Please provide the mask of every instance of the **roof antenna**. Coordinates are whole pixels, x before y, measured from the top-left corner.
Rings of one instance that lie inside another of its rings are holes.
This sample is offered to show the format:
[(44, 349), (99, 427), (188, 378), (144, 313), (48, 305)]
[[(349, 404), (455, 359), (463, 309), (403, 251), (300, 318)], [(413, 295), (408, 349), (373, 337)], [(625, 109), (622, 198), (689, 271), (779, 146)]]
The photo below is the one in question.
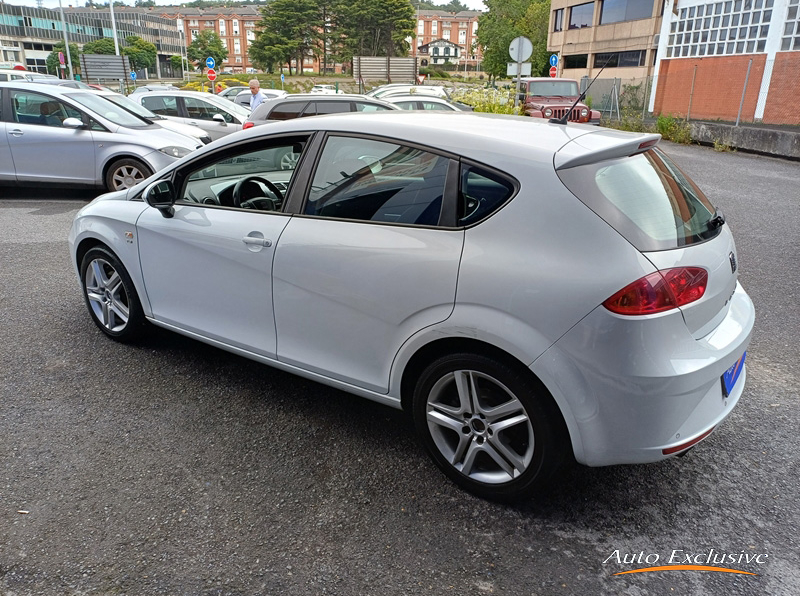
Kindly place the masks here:
[(568, 118), (575, 106), (585, 98), (586, 93), (599, 76), (610, 61), (614, 54), (611, 53), (603, 66), (594, 78), (576, 100), (570, 108), (564, 115), (562, 118), (551, 118), (548, 122), (554, 124), (567, 125), (568, 121)]

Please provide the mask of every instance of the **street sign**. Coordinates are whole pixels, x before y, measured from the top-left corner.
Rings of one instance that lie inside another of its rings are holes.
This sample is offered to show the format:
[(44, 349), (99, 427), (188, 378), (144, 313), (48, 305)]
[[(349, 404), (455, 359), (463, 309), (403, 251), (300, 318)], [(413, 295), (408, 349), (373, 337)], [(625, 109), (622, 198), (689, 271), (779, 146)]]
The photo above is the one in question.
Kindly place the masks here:
[(216, 63), (213, 57), (209, 56), (206, 60), (205, 63), (207, 68), (210, 69), (214, 69)]
[(516, 62), (523, 62), (528, 60), (532, 54), (533, 48), (531, 41), (528, 38), (520, 36), (512, 40), (509, 47), (509, 53), (512, 60)]
[(61, 64), (65, 64), (65, 57), (63, 52), (59, 52), (58, 55), (60, 65)]
[(131, 80), (135, 81), (137, 79), (137, 75), (135, 71), (131, 71), (130, 74), (130, 76)]
[(213, 68), (209, 68), (207, 72), (207, 76), (209, 81), (213, 81), (217, 78), (217, 74)]
[(553, 53), (550, 57), (550, 66), (552, 67), (556, 67), (558, 63), (558, 55), (554, 54)]
[(526, 62), (519, 64), (516, 62), (507, 62), (507, 70), (506, 72), (507, 76), (530, 76), (532, 71), (531, 70), (531, 62)]
[(285, 77), (283, 73), (281, 73), (281, 82), (283, 83), (285, 79)]
[(557, 75), (557, 68), (556, 66), (552, 66), (549, 71), (549, 75), (550, 77), (555, 78)]

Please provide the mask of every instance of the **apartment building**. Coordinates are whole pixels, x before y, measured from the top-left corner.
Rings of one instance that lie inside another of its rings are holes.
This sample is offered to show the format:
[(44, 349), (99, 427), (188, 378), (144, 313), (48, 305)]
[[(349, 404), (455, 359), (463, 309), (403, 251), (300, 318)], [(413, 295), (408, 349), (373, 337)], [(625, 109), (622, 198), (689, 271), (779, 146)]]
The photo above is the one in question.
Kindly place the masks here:
[(480, 62), (482, 58), (477, 42), (478, 19), (482, 13), (478, 11), (463, 11), (454, 13), (438, 10), (419, 10), (416, 16), (417, 24), (416, 39), (411, 42), (411, 55), (417, 59), (418, 65), (422, 67), (449, 62), (474, 69)]

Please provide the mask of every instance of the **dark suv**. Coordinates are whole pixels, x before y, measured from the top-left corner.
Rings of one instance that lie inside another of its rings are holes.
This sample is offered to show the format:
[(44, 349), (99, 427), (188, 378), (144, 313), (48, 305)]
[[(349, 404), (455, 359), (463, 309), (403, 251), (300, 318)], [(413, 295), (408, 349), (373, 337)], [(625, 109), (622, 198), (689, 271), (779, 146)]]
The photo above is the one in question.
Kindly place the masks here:
[[(577, 81), (571, 79), (542, 77), (538, 78), (521, 78), (521, 96), (525, 102), (525, 114), (532, 117), (545, 118), (562, 118), (579, 97), (580, 93)], [(567, 121), (594, 124), (599, 124), (601, 116), (599, 111), (590, 109), (585, 103), (578, 102), (572, 110)]]
[(250, 115), (243, 127), (245, 129), (275, 121), (286, 120), (302, 117), (329, 114), (353, 112), (371, 112), (383, 110), (398, 110), (397, 106), (384, 101), (359, 95), (349, 95), (293, 94), (263, 102)]

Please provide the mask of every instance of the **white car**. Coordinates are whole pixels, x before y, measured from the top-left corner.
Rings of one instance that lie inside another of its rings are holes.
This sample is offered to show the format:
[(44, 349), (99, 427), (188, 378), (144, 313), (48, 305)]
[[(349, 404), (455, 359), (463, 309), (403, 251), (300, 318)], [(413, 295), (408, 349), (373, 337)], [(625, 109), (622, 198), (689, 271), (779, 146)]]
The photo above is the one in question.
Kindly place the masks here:
[(442, 98), (434, 96), (427, 96), (423, 94), (414, 94), (394, 95), (390, 94), (383, 97), (384, 100), (404, 110), (429, 110), (452, 111), (467, 111), (462, 107)]
[[(738, 281), (738, 257), (729, 226), (704, 195), (657, 146), (659, 136), (499, 115), (392, 111), (299, 118), (249, 130), (208, 146), (159, 172), (141, 187), (100, 197), (77, 214), (68, 239), (73, 263), (92, 320), (106, 335), (119, 340), (133, 340), (150, 323), (264, 363), (409, 412), (432, 459), (452, 480), (479, 496), (504, 500), (526, 497), (570, 457), (590, 466), (660, 461), (689, 450), (723, 423), (739, 400), (745, 385), (745, 355), (754, 325), (754, 305)], [(300, 157), (286, 170), (280, 158), (289, 150)]]
[[(249, 88), (236, 94), (232, 101), (235, 103), (250, 110), (250, 104), (252, 97), (252, 93)], [(286, 91), (278, 89), (260, 89), (259, 92), (265, 102), (279, 97), (284, 97), (288, 95)]]
[(343, 92), (336, 89), (335, 85), (323, 84), (319, 84), (312, 86), (312, 87), (309, 93), (314, 94), (343, 94)]

